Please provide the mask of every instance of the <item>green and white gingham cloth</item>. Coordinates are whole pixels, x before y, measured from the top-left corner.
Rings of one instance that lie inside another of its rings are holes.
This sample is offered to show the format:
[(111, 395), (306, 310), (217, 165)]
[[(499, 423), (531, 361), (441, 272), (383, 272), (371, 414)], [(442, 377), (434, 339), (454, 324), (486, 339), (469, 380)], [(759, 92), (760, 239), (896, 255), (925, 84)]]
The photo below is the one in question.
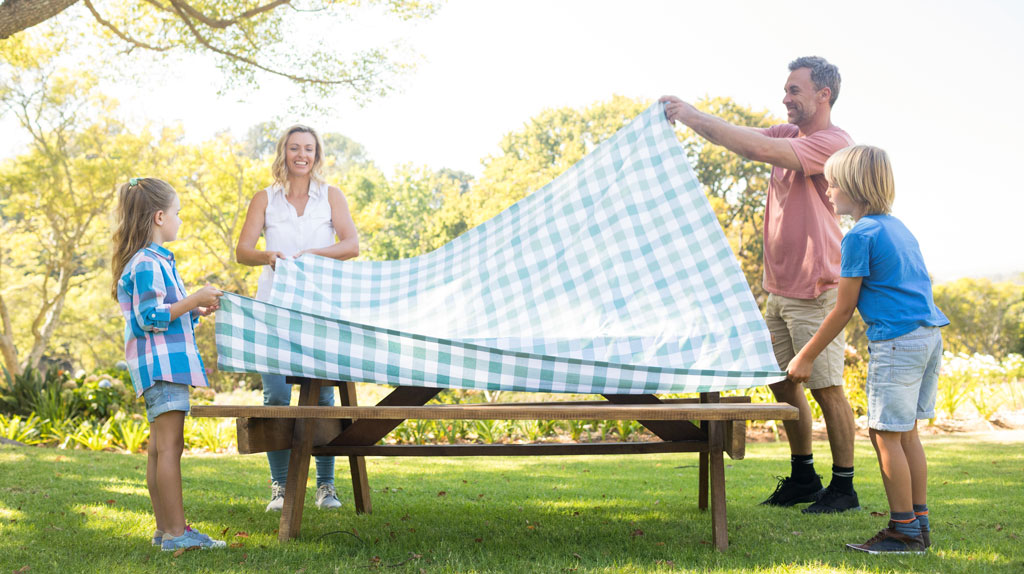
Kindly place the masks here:
[(278, 263), (269, 303), (225, 293), (216, 320), (219, 367), (226, 371), (267, 373), (427, 387), (612, 394), (679, 393), (745, 388), (779, 381), (785, 376), (776, 363), (767, 329), (735, 257), (660, 104), (655, 104), (553, 182), (434, 252), (399, 261), (339, 261), (311, 255)]

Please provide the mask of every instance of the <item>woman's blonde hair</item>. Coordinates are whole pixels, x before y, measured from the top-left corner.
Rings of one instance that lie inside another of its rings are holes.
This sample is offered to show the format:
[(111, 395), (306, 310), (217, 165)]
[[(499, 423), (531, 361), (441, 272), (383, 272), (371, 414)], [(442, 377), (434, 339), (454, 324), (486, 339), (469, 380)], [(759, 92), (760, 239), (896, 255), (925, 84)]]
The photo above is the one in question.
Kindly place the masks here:
[(160, 211), (165, 211), (171, 207), (176, 193), (172, 186), (163, 180), (152, 178), (134, 178), (119, 188), (117, 209), (116, 213), (117, 223), (113, 239), (112, 273), (113, 277), (111, 293), (117, 300), (117, 288), (123, 270), (134, 255), (151, 242), (155, 214)]
[(272, 173), (275, 183), (283, 186), (286, 194), (290, 193), (288, 179), (288, 169), (286, 163), (286, 147), (289, 137), (296, 133), (307, 133), (312, 135), (316, 142), (316, 148), (314, 161), (310, 171), (311, 178), (315, 181), (322, 183), (325, 181), (322, 172), (324, 153), (321, 139), (316, 130), (308, 126), (297, 124), (286, 129), (278, 141), (276, 147), (276, 155), (272, 167)]
[(824, 174), (829, 183), (845, 192), (854, 202), (866, 206), (865, 215), (890, 213), (894, 199), (895, 190), (893, 174), (888, 155), (883, 149), (868, 145), (855, 145), (841, 149), (828, 159), (824, 167)]

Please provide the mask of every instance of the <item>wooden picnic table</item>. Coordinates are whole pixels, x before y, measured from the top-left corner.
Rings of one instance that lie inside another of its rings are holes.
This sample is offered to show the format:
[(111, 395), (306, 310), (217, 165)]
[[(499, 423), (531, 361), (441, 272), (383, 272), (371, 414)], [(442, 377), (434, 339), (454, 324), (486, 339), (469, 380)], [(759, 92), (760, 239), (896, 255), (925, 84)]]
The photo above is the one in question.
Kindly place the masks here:
[[(289, 383), (301, 385), (298, 406), (271, 406), (193, 405), (192, 417), (237, 417), (238, 452), (255, 453), (291, 448), (291, 456), (278, 537), (282, 542), (299, 536), (311, 455), (349, 456), (356, 513), (368, 513), (373, 511), (364, 456), (493, 456), (660, 453), (665, 452), (697, 452), (699, 458), (698, 509), (707, 510), (710, 491), (713, 544), (721, 551), (728, 547), (723, 452), (735, 459), (743, 458), (746, 420), (797, 420), (798, 409), (785, 403), (751, 403), (749, 397), (721, 397), (718, 392), (700, 393), (699, 398), (663, 400), (654, 395), (603, 395), (604, 401), (427, 405), (443, 388), (397, 387), (375, 406), (358, 406), (355, 383), (289, 377)], [(640, 442), (582, 443), (418, 445), (389, 445), (377, 444), (406, 419), (461, 420), (637, 420), (660, 440)], [(338, 386), (342, 406), (316, 406), (321, 386)]]

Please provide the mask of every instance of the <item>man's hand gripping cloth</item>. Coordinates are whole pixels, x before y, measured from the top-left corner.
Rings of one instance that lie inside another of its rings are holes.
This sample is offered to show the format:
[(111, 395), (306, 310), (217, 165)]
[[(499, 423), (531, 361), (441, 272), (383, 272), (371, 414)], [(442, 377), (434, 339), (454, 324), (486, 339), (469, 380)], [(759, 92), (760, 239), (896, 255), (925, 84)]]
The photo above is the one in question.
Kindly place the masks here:
[(767, 328), (723, 232), (659, 104), (655, 104), (551, 183), (437, 250), (415, 258), (395, 261), (340, 261), (312, 256), (279, 262), (269, 304), (226, 293), (216, 317), (218, 365), (223, 370), (443, 388), (618, 394), (681, 393), (747, 388), (784, 379), (774, 357)]

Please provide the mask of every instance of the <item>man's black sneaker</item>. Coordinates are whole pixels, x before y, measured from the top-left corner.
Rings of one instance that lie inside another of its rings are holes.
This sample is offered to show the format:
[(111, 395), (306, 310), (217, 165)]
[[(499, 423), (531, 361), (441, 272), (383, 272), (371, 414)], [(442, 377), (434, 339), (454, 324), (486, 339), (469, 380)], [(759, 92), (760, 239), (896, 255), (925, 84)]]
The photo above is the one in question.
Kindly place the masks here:
[(761, 505), (788, 507), (799, 503), (814, 502), (823, 494), (825, 490), (822, 485), (820, 475), (814, 475), (811, 480), (799, 482), (792, 477), (776, 477), (779, 481), (775, 491)]
[(859, 500), (856, 492), (849, 494), (837, 491), (830, 487), (826, 488), (820, 499), (802, 510), (803, 513), (815, 514), (836, 513), (852, 510), (860, 510)]

